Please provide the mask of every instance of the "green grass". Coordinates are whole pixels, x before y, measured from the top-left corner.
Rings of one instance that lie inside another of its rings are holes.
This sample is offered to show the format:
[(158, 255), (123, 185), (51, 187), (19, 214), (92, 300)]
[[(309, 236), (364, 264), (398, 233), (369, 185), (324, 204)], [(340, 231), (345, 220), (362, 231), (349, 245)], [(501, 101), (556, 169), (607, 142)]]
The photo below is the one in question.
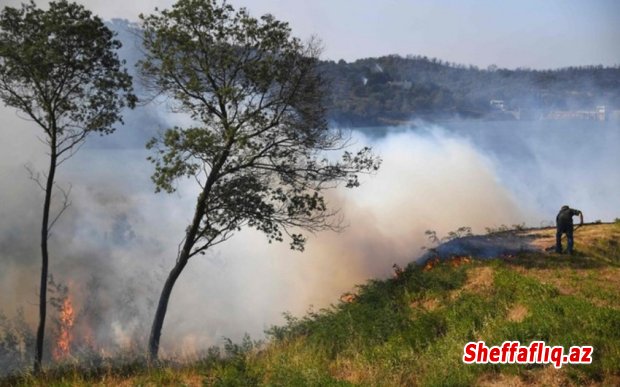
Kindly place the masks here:
[[(85, 371), (76, 367), (52, 370), (40, 377), (27, 375), (4, 382), (19, 385), (117, 385), (140, 386), (152, 385), (273, 386), (424, 385), (435, 386), (476, 384), (483, 380), (545, 385), (558, 382), (578, 385), (595, 383), (617, 385), (620, 381), (620, 255), (616, 238), (620, 233), (620, 222), (612, 225), (598, 225), (581, 239), (576, 235), (579, 253), (571, 257), (552, 254), (525, 254), (509, 260), (476, 260), (459, 266), (443, 262), (426, 271), (420, 266), (410, 264), (399, 278), (380, 281), (374, 280), (358, 288), (356, 300), (348, 303), (342, 302), (299, 318), (287, 316), (287, 324), (269, 329), (267, 343), (255, 343), (248, 339), (239, 344), (229, 343), (224, 356), (212, 355), (192, 364), (148, 368), (142, 363), (116, 368)], [(535, 340), (543, 340), (548, 345), (591, 345), (595, 348), (591, 365), (565, 365), (558, 371), (547, 365), (466, 365), (461, 362), (463, 347), (468, 341), (484, 340), (489, 345), (498, 345), (507, 340), (517, 340), (526, 345)]]

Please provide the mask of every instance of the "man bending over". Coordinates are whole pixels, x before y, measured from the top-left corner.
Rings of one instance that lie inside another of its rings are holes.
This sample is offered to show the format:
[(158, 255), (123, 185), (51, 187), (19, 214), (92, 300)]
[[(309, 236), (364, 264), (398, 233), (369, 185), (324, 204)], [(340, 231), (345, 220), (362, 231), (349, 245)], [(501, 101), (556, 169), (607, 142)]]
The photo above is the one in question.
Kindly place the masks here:
[(572, 216), (580, 216), (580, 225), (583, 225), (583, 215), (581, 211), (576, 209), (572, 209), (565, 204), (560, 210), (556, 218), (556, 250), (555, 248), (556, 253), (562, 253), (562, 241), (561, 243), (562, 234), (566, 234), (567, 238), (567, 250), (569, 254), (573, 254), (573, 221)]

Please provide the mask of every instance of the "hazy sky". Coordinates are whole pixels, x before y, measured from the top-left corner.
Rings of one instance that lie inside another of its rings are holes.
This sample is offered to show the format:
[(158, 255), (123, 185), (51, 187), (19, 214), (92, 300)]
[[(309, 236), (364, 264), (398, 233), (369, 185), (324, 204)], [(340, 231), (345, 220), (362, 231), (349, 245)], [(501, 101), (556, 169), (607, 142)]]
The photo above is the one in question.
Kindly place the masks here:
[[(290, 23), (295, 35), (306, 38), (316, 33), (325, 44), (324, 58), (352, 60), (365, 57), (397, 53), (402, 55), (417, 54), (465, 64), (473, 64), (483, 67), (493, 64), (511, 68), (519, 67), (548, 68), (593, 64), (620, 65), (620, 1), (614, 0), (338, 0), (229, 0), (235, 7), (246, 6), (256, 17), (268, 12)], [(135, 20), (140, 12), (149, 12), (156, 6), (169, 7), (174, 0), (78, 0), (104, 18), (120, 17)], [(19, 0), (0, 0), (0, 4), (18, 5)]]

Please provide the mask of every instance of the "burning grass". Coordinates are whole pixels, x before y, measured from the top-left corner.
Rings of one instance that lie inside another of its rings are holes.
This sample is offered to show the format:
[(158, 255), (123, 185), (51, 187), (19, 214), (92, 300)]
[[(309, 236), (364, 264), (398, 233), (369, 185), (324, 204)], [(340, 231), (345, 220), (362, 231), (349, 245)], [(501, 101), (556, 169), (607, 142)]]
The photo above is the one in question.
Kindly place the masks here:
[(60, 308), (59, 323), (59, 330), (60, 330), (53, 354), (54, 360), (58, 362), (66, 359), (71, 356), (71, 346), (73, 339), (73, 328), (75, 320), (75, 312), (73, 305), (72, 298), (68, 295), (63, 301)]

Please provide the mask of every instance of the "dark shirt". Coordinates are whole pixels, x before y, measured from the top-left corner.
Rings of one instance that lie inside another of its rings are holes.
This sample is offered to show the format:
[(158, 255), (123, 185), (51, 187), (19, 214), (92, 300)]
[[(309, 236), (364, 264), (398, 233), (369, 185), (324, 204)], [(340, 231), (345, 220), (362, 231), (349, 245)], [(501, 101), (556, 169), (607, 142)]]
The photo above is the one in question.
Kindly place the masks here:
[(558, 227), (572, 227), (573, 225), (573, 221), (572, 217), (577, 216), (581, 214), (581, 211), (576, 209), (568, 208), (566, 209), (560, 210), (556, 218), (556, 223)]

